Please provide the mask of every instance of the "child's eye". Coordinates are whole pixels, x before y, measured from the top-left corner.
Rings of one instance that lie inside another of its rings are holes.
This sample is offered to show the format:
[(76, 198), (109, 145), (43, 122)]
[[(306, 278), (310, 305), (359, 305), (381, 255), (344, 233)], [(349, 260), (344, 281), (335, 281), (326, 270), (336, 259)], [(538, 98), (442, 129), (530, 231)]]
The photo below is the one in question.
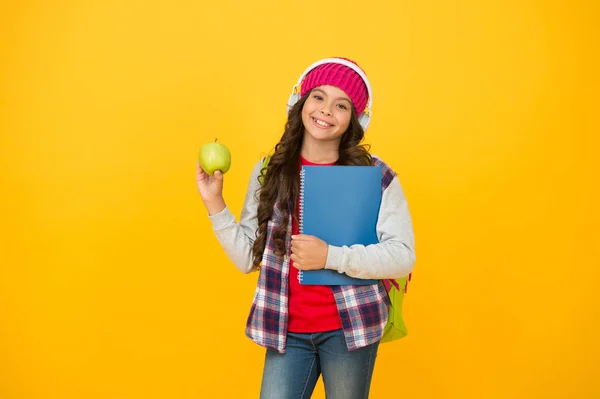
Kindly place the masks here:
[(323, 97), (319, 95), (314, 95), (313, 98), (315, 98), (317, 100), (322, 101), (323, 99)]
[(343, 110), (347, 110), (348, 109), (346, 105), (344, 104), (338, 104), (338, 107)]

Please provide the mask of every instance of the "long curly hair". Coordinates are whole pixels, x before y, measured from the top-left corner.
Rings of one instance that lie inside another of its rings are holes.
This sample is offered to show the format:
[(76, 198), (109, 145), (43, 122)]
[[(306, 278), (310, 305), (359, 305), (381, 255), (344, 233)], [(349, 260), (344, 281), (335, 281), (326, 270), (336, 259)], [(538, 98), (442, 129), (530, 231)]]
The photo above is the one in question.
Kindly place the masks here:
[[(267, 225), (272, 216), (276, 202), (279, 200), (278, 207), (283, 217), (282, 221), (274, 230), (275, 254), (280, 257), (285, 255), (288, 250), (285, 245), (290, 214), (297, 220), (297, 203), (300, 181), (299, 166), (302, 144), (305, 130), (301, 115), (304, 104), (311, 92), (307, 92), (290, 110), (284, 132), (280, 140), (277, 144), (266, 168), (262, 169), (259, 177), (263, 182), (259, 190), (257, 215), (258, 223), (256, 238), (253, 245), (253, 263), (255, 270), (259, 270), (265, 248), (267, 235)], [(361, 143), (364, 138), (364, 131), (357, 118), (355, 110), (352, 106), (352, 114), (349, 126), (341, 138), (339, 146), (339, 156), (336, 165), (354, 165), (367, 166), (372, 165), (372, 158), (369, 152), (370, 146)]]

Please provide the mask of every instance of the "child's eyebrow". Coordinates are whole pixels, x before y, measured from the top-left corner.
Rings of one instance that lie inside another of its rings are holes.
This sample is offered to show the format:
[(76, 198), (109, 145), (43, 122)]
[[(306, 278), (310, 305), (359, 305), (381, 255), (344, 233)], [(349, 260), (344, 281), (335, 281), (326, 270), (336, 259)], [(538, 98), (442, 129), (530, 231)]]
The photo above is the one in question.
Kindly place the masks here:
[[(339, 97), (334, 100), (344, 100), (351, 104), (352, 104), (351, 100), (345, 97)], [(314, 91), (312, 92), (317, 91), (327, 96), (327, 94), (321, 89), (316, 88), (312, 90)]]

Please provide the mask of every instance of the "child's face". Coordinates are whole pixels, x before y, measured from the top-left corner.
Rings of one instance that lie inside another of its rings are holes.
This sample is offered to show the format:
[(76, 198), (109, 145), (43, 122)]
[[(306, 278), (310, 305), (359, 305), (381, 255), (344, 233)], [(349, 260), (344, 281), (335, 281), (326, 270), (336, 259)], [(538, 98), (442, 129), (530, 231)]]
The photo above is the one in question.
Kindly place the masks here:
[(322, 85), (312, 90), (303, 106), (302, 113), (302, 119), (305, 129), (305, 134), (309, 134), (313, 138), (317, 140), (339, 140), (345, 132), (350, 124), (352, 108), (352, 102), (346, 93), (342, 90), (334, 86)]

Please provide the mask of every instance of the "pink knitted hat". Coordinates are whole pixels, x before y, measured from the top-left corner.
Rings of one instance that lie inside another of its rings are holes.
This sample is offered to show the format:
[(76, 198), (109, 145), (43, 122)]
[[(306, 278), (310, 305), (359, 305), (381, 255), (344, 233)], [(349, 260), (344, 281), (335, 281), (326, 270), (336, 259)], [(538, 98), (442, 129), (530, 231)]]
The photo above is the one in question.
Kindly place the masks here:
[[(333, 63), (329, 63), (320, 65), (310, 71), (305, 77), (301, 85), (300, 95), (303, 96), (312, 89), (321, 85), (328, 85), (335, 86), (343, 90), (350, 98), (355, 108), (357, 115), (359, 115), (365, 110), (368, 99), (368, 91), (366, 86), (360, 75), (350, 68), (344, 65)], [(336, 57), (353, 63), (359, 66), (355, 62), (346, 58)]]

